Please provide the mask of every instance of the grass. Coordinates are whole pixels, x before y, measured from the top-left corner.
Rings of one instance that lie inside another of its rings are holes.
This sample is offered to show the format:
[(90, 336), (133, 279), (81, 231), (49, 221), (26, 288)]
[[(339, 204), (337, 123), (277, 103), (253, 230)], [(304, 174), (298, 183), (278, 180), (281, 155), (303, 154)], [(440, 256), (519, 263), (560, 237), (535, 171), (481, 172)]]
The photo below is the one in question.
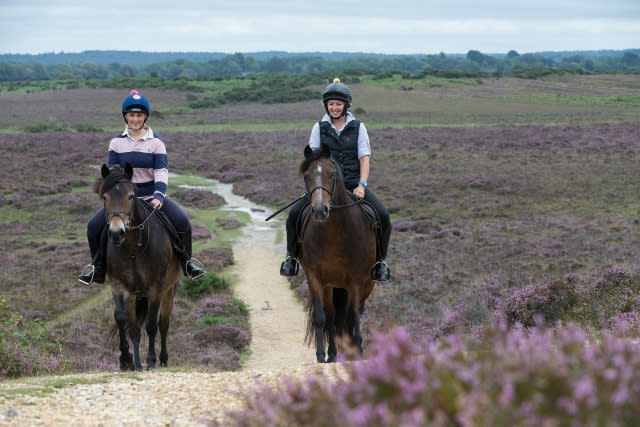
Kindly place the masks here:
[(0, 395), (12, 399), (19, 397), (45, 397), (50, 395), (61, 389), (78, 385), (107, 384), (114, 379), (120, 379), (125, 378), (132, 381), (143, 381), (144, 378), (142, 374), (134, 372), (112, 373), (108, 372), (102, 372), (96, 373), (88, 372), (81, 374), (67, 374), (63, 376), (57, 375), (48, 376), (42, 375), (26, 379), (22, 378), (19, 380), (9, 380), (3, 381), (2, 393)]
[[(398, 91), (396, 76), (383, 87), (365, 81), (354, 86), (357, 107), (362, 105), (374, 150), (370, 185), (390, 210), (394, 226), (389, 259), (394, 281), (378, 284), (364, 314), (365, 348), (371, 331), (406, 324), (412, 333), (428, 336), (436, 331), (444, 308), (453, 309), (467, 301), (474, 303), (463, 312), (472, 321), (481, 322), (494, 307), (494, 301), (517, 289), (574, 274), (590, 277), (610, 265), (636, 266), (640, 264), (637, 190), (637, 107), (596, 103), (597, 97), (639, 97), (640, 85), (631, 76), (609, 76), (598, 80), (574, 76), (538, 81), (510, 79), (483, 79), (483, 84)], [(55, 326), (68, 346), (102, 344), (104, 331), (112, 324), (109, 302), (84, 311), (82, 301), (100, 300), (99, 289), (79, 288), (74, 277), (88, 260), (83, 224), (99, 203), (89, 189), (110, 134), (95, 132), (49, 132), (42, 134), (0, 134), (0, 144), (5, 154), (0, 161), (0, 223), (4, 226), (2, 286), (11, 302), (28, 318), (40, 318)], [(171, 177), (169, 194), (175, 194), (183, 185), (206, 186), (211, 178), (232, 184), (235, 192), (265, 206), (280, 207), (299, 195), (303, 186), (296, 169), (312, 123), (322, 113), (316, 102), (274, 106), (249, 104), (199, 111), (196, 120), (241, 130), (200, 131), (192, 115), (180, 114), (180, 128), (174, 128), (171, 115), (153, 118), (153, 129), (166, 128), (170, 163), (179, 176)], [(238, 313), (231, 288), (206, 290), (199, 299), (188, 298), (181, 289), (171, 330), (199, 335), (205, 348), (215, 331), (195, 328), (201, 318), (212, 313), (210, 307), (226, 307), (229, 313)], [(228, 249), (241, 231), (228, 225), (248, 223), (248, 214), (204, 206), (189, 208), (195, 224), (211, 230), (215, 237), (195, 241), (194, 252)], [(266, 119), (278, 125), (296, 123), (306, 117), (306, 129), (246, 130)], [(83, 100), (84, 110), (108, 102), (99, 89)], [(561, 103), (542, 103), (526, 97), (558, 93)], [(184, 94), (157, 92), (163, 101), (177, 99), (177, 107), (184, 106)], [(174, 359), (198, 365), (185, 351)], [(110, 361), (110, 348), (91, 349)], [(301, 276), (291, 286), (304, 296)], [(44, 99), (34, 98), (34, 112)], [(224, 369), (233, 369), (242, 354)], [(514, 97), (512, 102), (504, 103), (505, 94)], [(222, 270), (215, 273), (232, 282)], [(284, 238), (283, 224), (277, 239)]]

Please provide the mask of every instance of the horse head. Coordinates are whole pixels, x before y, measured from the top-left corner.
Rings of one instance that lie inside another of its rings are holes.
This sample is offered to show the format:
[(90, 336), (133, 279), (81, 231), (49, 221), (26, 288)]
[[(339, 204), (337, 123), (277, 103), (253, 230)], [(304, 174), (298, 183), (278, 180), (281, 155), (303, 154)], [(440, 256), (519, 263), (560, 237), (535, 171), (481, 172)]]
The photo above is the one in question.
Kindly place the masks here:
[(333, 204), (336, 190), (344, 187), (339, 167), (331, 158), (331, 153), (330, 148), (326, 144), (322, 143), (320, 148), (313, 149), (309, 146), (306, 147), (304, 152), (305, 158), (300, 167), (300, 171), (304, 178), (305, 188), (311, 203), (313, 217), (315, 221), (322, 222), (328, 220), (330, 211)]
[(107, 165), (103, 164), (101, 169), (102, 179), (99, 183), (97, 190), (104, 203), (104, 208), (109, 228), (109, 235), (114, 245), (118, 246), (122, 244), (125, 238), (125, 232), (130, 227), (134, 209), (134, 205), (136, 197), (135, 190), (135, 186), (131, 181), (133, 173), (133, 168), (128, 162), (123, 169), (117, 165), (110, 169)]

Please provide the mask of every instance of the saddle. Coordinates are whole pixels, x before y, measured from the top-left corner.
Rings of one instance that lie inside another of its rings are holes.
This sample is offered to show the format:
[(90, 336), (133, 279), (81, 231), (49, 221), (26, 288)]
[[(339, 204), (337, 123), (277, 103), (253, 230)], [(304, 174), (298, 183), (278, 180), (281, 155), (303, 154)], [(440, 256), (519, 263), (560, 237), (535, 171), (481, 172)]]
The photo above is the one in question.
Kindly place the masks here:
[[(379, 247), (380, 241), (380, 229), (381, 231), (380, 220), (378, 214), (374, 207), (364, 199), (359, 199), (358, 206), (363, 215), (363, 219), (369, 222), (370, 227), (376, 231), (376, 239)], [(301, 237), (303, 229), (304, 229), (311, 216), (311, 205), (310, 201), (307, 201), (301, 210), (301, 212), (297, 219), (296, 230), (297, 240), (299, 244), (302, 240)], [(353, 194), (352, 196), (354, 201), (358, 201)]]

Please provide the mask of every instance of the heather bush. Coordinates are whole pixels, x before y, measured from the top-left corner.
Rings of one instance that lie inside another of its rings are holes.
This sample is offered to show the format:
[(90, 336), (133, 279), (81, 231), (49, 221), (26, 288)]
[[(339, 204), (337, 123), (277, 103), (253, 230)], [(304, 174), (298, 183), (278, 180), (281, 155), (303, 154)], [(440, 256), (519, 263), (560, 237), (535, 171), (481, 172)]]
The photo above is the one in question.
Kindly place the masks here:
[(215, 272), (209, 272), (195, 281), (185, 277), (181, 282), (182, 286), (180, 288), (188, 297), (198, 297), (213, 289), (229, 289), (231, 285), (229, 281), (222, 275)]
[(525, 326), (533, 326), (535, 323), (535, 317), (542, 315), (547, 322), (553, 322), (561, 318), (561, 316), (578, 302), (578, 292), (575, 286), (575, 282), (567, 279), (562, 279), (529, 286), (514, 290), (502, 303), (501, 309), (507, 320), (512, 324), (519, 323)]
[(385, 334), (375, 332), (370, 357), (366, 360), (343, 365), (347, 375), (337, 376), (312, 376), (302, 380), (290, 379), (278, 389), (263, 385), (245, 399), (243, 410), (231, 414), (238, 426), (275, 426), (294, 425), (317, 426), (511, 426), (633, 426), (637, 419), (640, 402), (640, 353), (633, 341), (605, 332), (596, 340), (574, 324), (526, 329), (519, 326), (509, 329), (506, 322), (497, 322), (487, 328), (479, 339), (454, 335), (433, 341), (416, 342), (402, 327)]
[(640, 311), (640, 272), (631, 272), (622, 266), (612, 266), (602, 270), (593, 283), (586, 287), (582, 295), (582, 302), (572, 314), (583, 323), (598, 328), (608, 328), (618, 320), (626, 317), (631, 319), (633, 311)]
[(59, 345), (50, 335), (41, 321), (25, 319), (22, 315), (12, 310), (6, 298), (0, 298), (0, 378), (7, 377), (15, 377), (55, 372), (62, 373), (65, 368), (65, 362), (59, 354)]

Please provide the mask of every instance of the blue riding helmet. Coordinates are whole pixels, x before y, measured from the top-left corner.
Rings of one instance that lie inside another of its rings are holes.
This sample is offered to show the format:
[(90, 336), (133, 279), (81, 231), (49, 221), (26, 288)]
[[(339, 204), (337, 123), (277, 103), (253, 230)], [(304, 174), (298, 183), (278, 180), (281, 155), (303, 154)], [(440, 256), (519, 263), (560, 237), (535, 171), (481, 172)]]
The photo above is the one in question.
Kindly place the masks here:
[(143, 112), (149, 115), (151, 111), (150, 104), (146, 97), (136, 90), (134, 89), (130, 91), (128, 96), (123, 99), (121, 111), (123, 116), (128, 112)]

